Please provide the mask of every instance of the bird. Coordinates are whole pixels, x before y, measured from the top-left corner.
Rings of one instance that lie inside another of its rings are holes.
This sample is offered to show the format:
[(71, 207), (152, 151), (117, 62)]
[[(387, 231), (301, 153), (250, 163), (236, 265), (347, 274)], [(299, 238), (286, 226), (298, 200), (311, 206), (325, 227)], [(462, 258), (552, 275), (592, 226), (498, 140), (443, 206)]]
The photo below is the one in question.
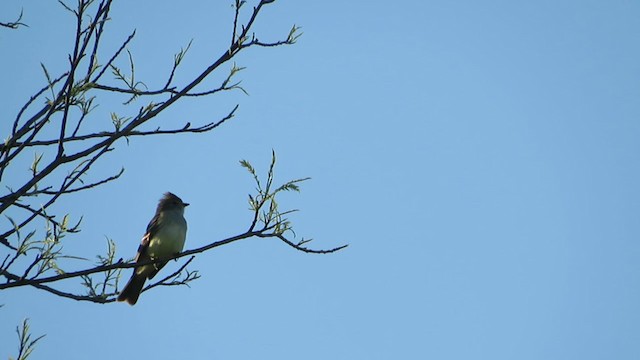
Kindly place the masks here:
[[(135, 259), (135, 263), (143, 263), (164, 258), (168, 258), (180, 253), (183, 249), (186, 238), (187, 228), (187, 223), (184, 217), (184, 210), (189, 204), (184, 202), (177, 195), (167, 191), (159, 201), (155, 215), (149, 223), (138, 249)], [(167, 264), (168, 260), (135, 267), (132, 275), (128, 282), (118, 296), (116, 301), (121, 302), (125, 301), (132, 306), (136, 304), (147, 279), (151, 279)]]

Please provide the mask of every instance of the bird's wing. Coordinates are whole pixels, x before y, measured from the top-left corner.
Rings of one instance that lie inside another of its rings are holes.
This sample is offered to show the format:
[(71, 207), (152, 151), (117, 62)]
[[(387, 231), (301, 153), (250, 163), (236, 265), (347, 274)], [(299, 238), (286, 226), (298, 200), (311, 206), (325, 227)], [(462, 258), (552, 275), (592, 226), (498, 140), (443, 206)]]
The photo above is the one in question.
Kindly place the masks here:
[(149, 223), (147, 227), (147, 230), (141, 241), (135, 258), (135, 262), (144, 261), (149, 260), (148, 249), (151, 240), (155, 235), (159, 226), (158, 225), (159, 221), (159, 217), (157, 213)]
[(143, 237), (141, 241), (141, 243), (138, 248), (136, 256), (134, 260), (137, 264), (137, 262), (145, 261), (149, 259), (147, 252), (151, 238), (149, 233), (146, 233)]

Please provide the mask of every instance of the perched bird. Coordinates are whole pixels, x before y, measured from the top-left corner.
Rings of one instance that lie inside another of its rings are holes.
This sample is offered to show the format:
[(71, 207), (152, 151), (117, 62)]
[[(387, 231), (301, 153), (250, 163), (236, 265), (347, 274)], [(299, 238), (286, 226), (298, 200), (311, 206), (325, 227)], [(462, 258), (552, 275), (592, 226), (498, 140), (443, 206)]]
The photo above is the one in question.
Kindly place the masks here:
[[(154, 216), (147, 227), (146, 233), (142, 239), (135, 258), (135, 263), (142, 263), (157, 259), (167, 258), (179, 253), (183, 250), (186, 237), (187, 225), (184, 215), (184, 208), (190, 204), (185, 203), (177, 196), (167, 191), (160, 200)], [(154, 277), (162, 267), (166, 265), (167, 261), (135, 267), (132, 276), (118, 297), (116, 301), (125, 301), (131, 305), (136, 304), (146, 280)]]

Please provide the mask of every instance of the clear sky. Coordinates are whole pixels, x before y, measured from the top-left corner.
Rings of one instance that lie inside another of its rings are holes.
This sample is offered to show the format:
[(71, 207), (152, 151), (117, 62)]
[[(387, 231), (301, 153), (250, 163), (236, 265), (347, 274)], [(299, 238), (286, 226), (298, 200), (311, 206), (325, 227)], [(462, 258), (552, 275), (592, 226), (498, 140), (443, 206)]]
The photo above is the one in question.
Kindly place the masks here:
[[(246, 68), (239, 76), (249, 96), (239, 93), (188, 101), (156, 120), (161, 126), (216, 120), (240, 102), (236, 118), (210, 134), (137, 139), (121, 145), (91, 172), (97, 177), (126, 168), (124, 177), (93, 192), (71, 197), (64, 203), (75, 218), (84, 215), (82, 234), (66, 238), (65, 250), (91, 258), (104, 249), (108, 237), (117, 243), (119, 257), (132, 257), (162, 193), (171, 190), (189, 202), (187, 249), (243, 232), (251, 221), (245, 196), (253, 190), (251, 178), (237, 161), (246, 158), (264, 173), (273, 148), (278, 154), (277, 180), (311, 176), (300, 194), (284, 194), (280, 206), (302, 210), (292, 217), (297, 235), (316, 239), (310, 245), (321, 249), (349, 243), (349, 248), (334, 255), (306, 255), (274, 240), (249, 239), (200, 255), (193, 263), (203, 277), (188, 287), (161, 288), (143, 294), (135, 308), (118, 302), (105, 305), (75, 302), (30, 288), (0, 292), (0, 359), (17, 353), (15, 326), (28, 316), (34, 335), (45, 334), (32, 359), (194, 358), (198, 359), (640, 359), (640, 3), (636, 1), (546, 0), (310, 2), (279, 0), (266, 8), (255, 29), (264, 41), (286, 35), (293, 24), (301, 25), (304, 34), (293, 47), (248, 50), (235, 61)], [(194, 39), (181, 80), (217, 57), (229, 40), (233, 14), (230, 1), (115, 2), (104, 49), (116, 49), (134, 28), (138, 32), (130, 48), (137, 64), (137, 77), (151, 85), (163, 83), (174, 53)], [(55, 2), (2, 1), (0, 17), (8, 21), (23, 8), (28, 29), (0, 30), (2, 134), (28, 97), (44, 84), (40, 61), (54, 73), (62, 70), (70, 47), (74, 20)], [(163, 272), (168, 273), (180, 265), (172, 263)], [(63, 286), (79, 290), (71, 281)]]

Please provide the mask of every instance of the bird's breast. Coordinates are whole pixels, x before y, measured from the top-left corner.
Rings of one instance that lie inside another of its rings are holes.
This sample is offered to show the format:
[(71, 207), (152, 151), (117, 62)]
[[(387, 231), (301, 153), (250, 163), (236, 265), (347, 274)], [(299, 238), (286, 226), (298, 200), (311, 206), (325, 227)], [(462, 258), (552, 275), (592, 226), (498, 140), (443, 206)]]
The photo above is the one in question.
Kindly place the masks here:
[(182, 251), (185, 243), (187, 227), (184, 218), (180, 217), (179, 221), (166, 221), (170, 219), (164, 218), (161, 226), (159, 226), (156, 233), (150, 240), (148, 251), (150, 256), (153, 258), (169, 257)]

